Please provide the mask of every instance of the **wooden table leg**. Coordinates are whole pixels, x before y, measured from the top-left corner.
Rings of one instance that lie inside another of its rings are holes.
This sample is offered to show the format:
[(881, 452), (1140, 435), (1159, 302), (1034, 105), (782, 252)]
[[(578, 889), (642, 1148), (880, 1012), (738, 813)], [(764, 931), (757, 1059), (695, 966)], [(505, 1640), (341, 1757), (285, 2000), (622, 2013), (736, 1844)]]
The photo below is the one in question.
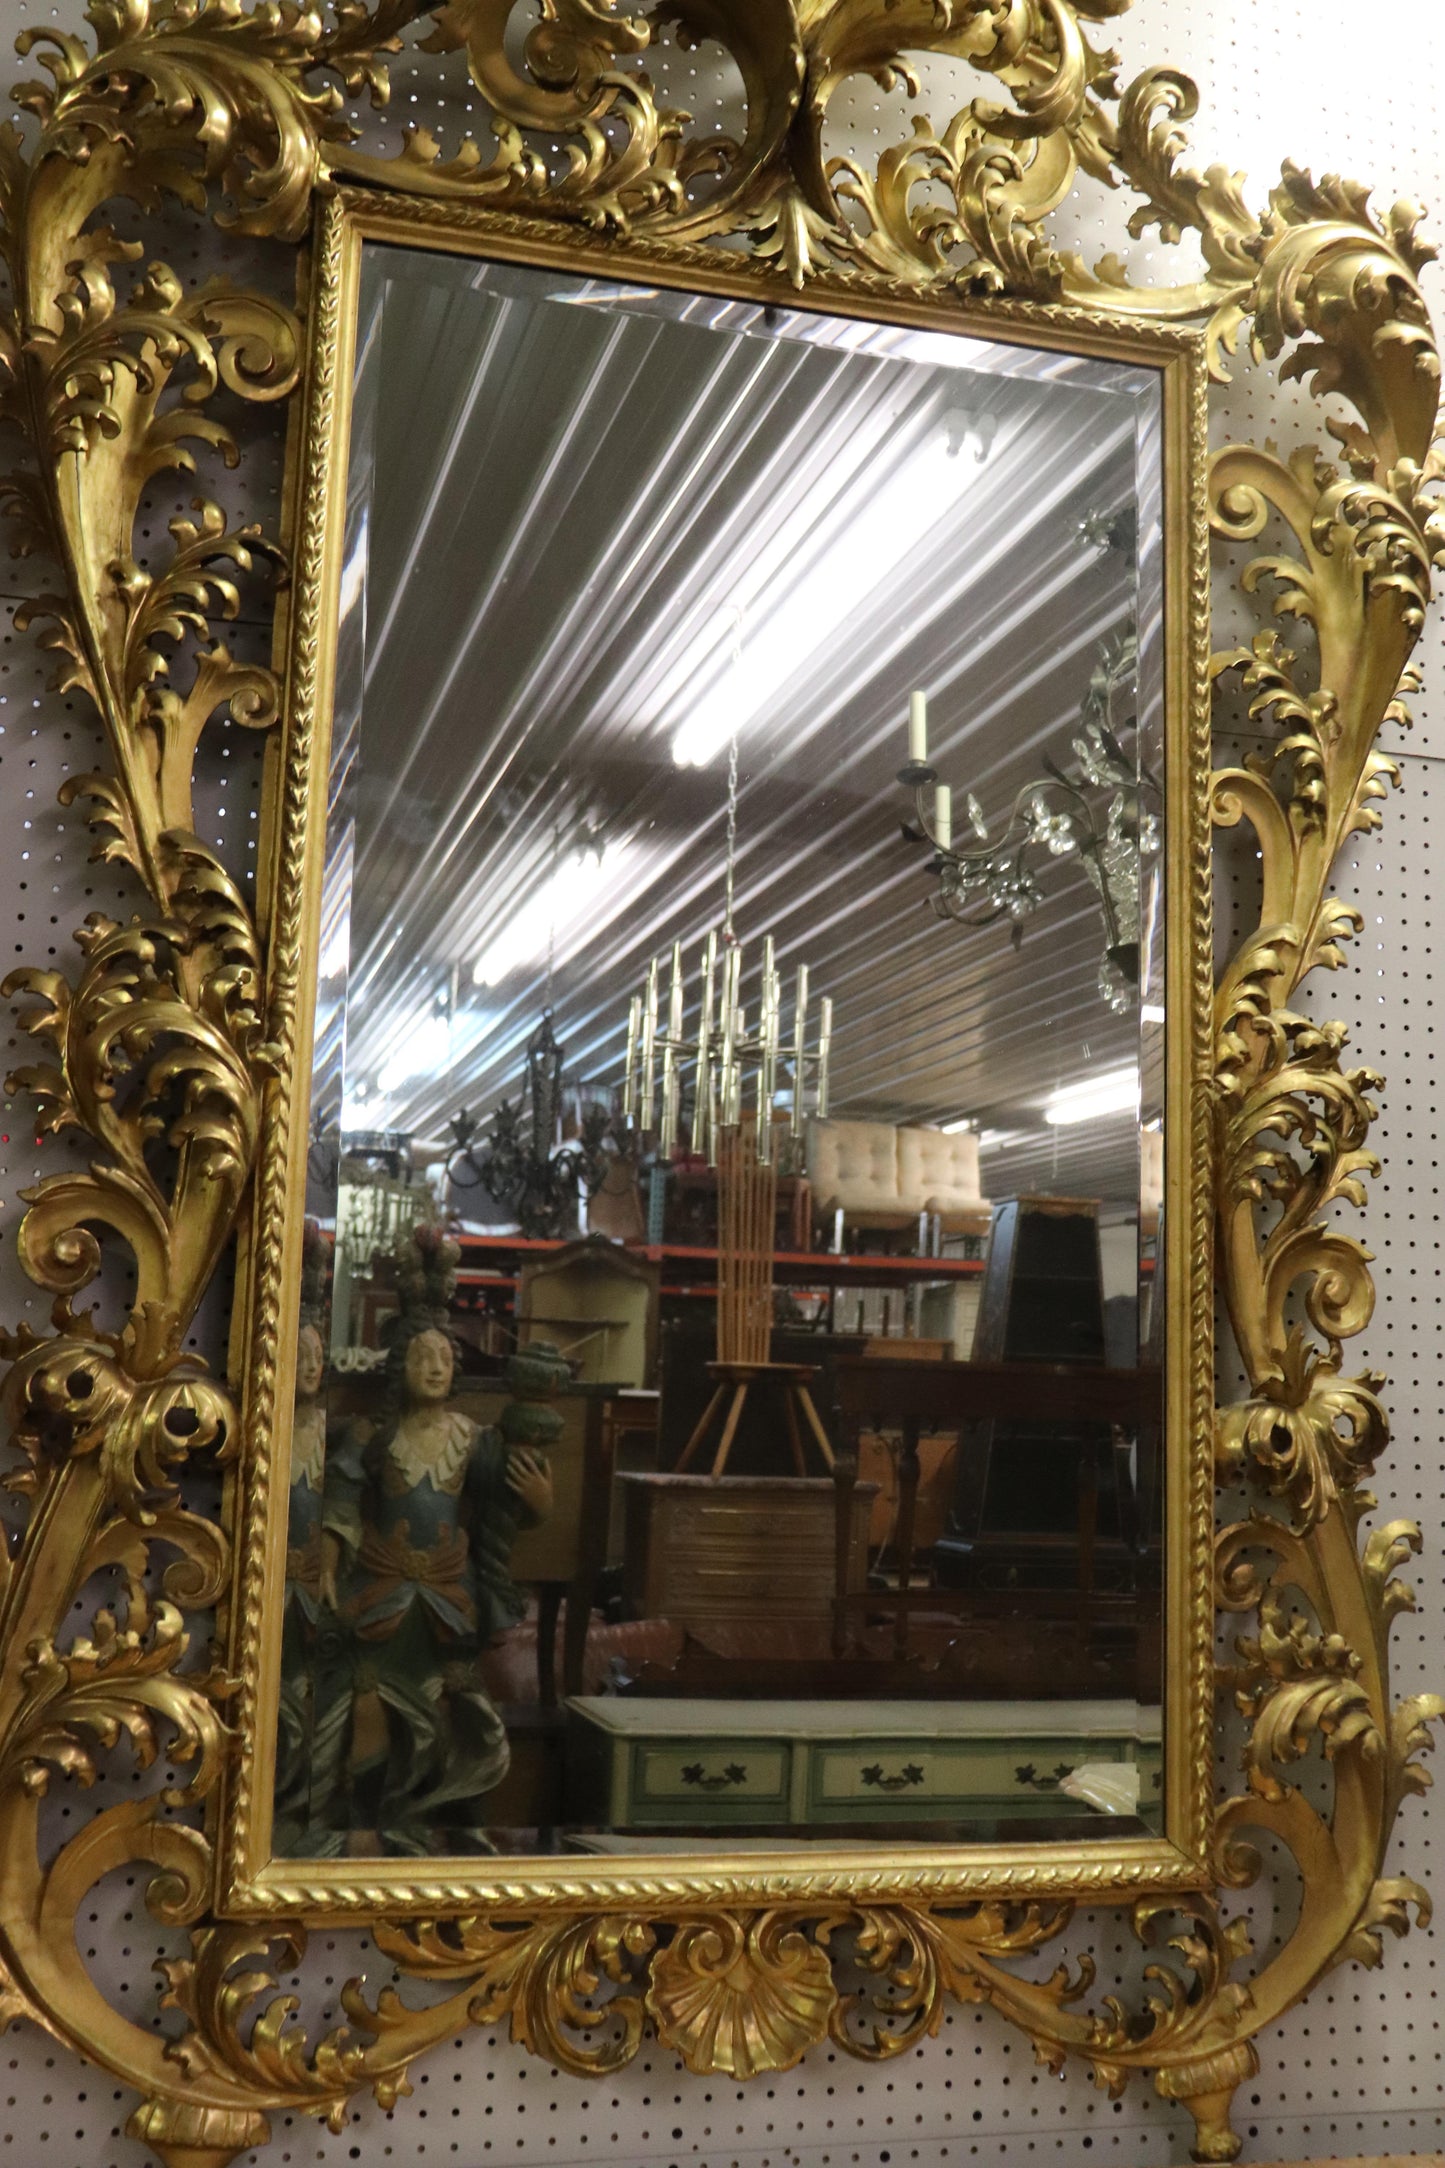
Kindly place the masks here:
[(910, 1587), (913, 1558), (916, 1503), (920, 1477), (919, 1446), (920, 1419), (914, 1416), (904, 1418), (899, 1466), (899, 1498), (895, 1537), (899, 1593), (905, 1598), (896, 1608), (894, 1630), (894, 1654), (901, 1659), (907, 1654), (910, 1614), (906, 1598)]
[(833, 1647), (835, 1657), (847, 1656), (851, 1640), (851, 1618), (849, 1602), (853, 1541), (854, 1496), (858, 1473), (858, 1456), (845, 1439), (843, 1449), (834, 1461), (832, 1470), (835, 1487), (835, 1589)]
[(556, 1673), (556, 1637), (565, 1584), (558, 1582), (545, 1582), (538, 1585), (537, 1646), (537, 1666), (540, 1703), (545, 1707), (555, 1707), (557, 1702)]
[(796, 1475), (801, 1478), (806, 1476), (806, 1467), (803, 1443), (798, 1421), (795, 1392), (791, 1386), (784, 1385), (783, 1397), (790, 1450)]
[(1099, 1486), (1098, 1445), (1092, 1438), (1081, 1455), (1079, 1508), (1078, 1623), (1082, 1654), (1087, 1654), (1092, 1629)]
[(737, 1384), (712, 1469), (713, 1477), (719, 1477), (723, 1474), (734, 1439), (748, 1391), (748, 1384), (746, 1380)]
[(567, 1588), (563, 1635), (563, 1692), (573, 1696), (583, 1691), (586, 1644), (598, 1582), (605, 1566), (615, 1444), (613, 1425), (600, 1397), (588, 1400), (584, 1438), (584, 1456), (577, 1567)]
[(690, 1437), (676, 1465), (674, 1472), (681, 1473), (685, 1471), (710, 1428), (714, 1418), (725, 1397), (726, 1385), (718, 1384), (705, 1411)]
[(835, 1465), (834, 1451), (806, 1384), (798, 1384), (796, 1392), (814, 1437), (818, 1445), (826, 1468), (831, 1472)]

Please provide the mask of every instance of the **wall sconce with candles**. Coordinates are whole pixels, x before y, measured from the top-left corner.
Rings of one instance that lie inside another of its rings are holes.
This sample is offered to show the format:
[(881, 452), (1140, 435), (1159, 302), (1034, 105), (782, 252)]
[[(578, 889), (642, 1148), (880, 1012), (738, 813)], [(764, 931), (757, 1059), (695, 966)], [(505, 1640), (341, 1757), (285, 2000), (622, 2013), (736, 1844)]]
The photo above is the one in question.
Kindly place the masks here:
[[(1137, 672), (1137, 642), (1128, 635), (1102, 644), (1081, 708), (1081, 731), (1073, 740), (1077, 775), (1044, 756), (1045, 776), (1022, 787), (1000, 826), (992, 833), (972, 792), (964, 797), (970, 841), (955, 842), (952, 793), (928, 760), (926, 695), (919, 689), (910, 694), (907, 761), (897, 779), (915, 795), (915, 820), (902, 825), (907, 841), (929, 843), (938, 886), (931, 903), (937, 916), (980, 929), (1007, 919), (1016, 946), (1026, 921), (1044, 900), (1036, 869), (1040, 858), (1077, 856), (1098, 897), (1105, 935), (1098, 980), (1101, 997), (1118, 1013), (1134, 1006), (1140, 981), (1140, 877), (1142, 864), (1159, 851), (1158, 823), (1145, 798), (1159, 802), (1159, 783), (1126, 748), (1121, 735), (1135, 726), (1132, 702)], [(1128, 718), (1116, 717), (1116, 704), (1127, 695), (1132, 705)]]

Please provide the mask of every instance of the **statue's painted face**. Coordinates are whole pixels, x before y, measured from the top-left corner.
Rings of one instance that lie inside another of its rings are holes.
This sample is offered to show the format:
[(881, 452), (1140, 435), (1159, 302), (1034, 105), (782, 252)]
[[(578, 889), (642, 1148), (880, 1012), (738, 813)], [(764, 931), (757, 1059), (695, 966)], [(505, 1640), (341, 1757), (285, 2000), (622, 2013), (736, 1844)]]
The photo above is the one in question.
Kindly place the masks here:
[(298, 1336), (296, 1368), (296, 1393), (298, 1398), (311, 1399), (319, 1393), (324, 1373), (325, 1355), (320, 1333), (314, 1325), (309, 1324), (302, 1327)]
[(415, 1401), (429, 1403), (445, 1402), (451, 1390), (454, 1365), (453, 1351), (447, 1336), (438, 1329), (429, 1329), (413, 1337), (407, 1348), (405, 1372), (409, 1396)]

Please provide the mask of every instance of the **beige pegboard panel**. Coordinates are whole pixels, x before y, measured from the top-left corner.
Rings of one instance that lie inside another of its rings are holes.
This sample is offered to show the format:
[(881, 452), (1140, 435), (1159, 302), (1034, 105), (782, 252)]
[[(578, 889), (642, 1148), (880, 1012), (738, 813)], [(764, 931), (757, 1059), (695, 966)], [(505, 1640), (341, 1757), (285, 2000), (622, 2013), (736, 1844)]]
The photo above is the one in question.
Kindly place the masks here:
[[(1118, 2162), (1156, 2168), (1188, 2158), (1185, 2120), (1139, 2087), (1112, 2105), (1074, 2068), (1059, 2079), (1036, 2067), (1026, 2041), (983, 2011), (956, 2010), (922, 2052), (877, 2069), (820, 2051), (795, 2072), (745, 2088), (691, 2076), (654, 2048), (618, 2077), (588, 2085), (554, 2073), (489, 2032), (446, 2045), (415, 2072), (416, 2094), (389, 2117), (365, 2104), (337, 2136), (283, 2116), (262, 2162), (470, 2168), (604, 2161), (722, 2168), (879, 2168), (879, 2164)], [(1347, 970), (1314, 996), (1315, 1011), (1349, 1021), (1355, 1058), (1388, 1074), (1378, 1137), (1388, 1163), (1362, 1224), (1377, 1257), (1380, 1305), (1363, 1357), (1390, 1371), (1398, 1439), (1379, 1483), (1382, 1515), (1417, 1514), (1430, 1533), (1415, 1578), (1421, 1612), (1394, 1629), (1400, 1691), (1445, 1682), (1445, 1495), (1438, 1432), (1445, 1397), (1440, 1176), (1445, 1147), (1433, 1080), (1445, 1027), (1445, 941), (1433, 937), (1445, 874), (1430, 875), (1430, 842), (1445, 824), (1445, 627), (1437, 619), (1423, 648), (1428, 683), (1381, 841), (1364, 840), (1339, 884), (1367, 919)], [(1391, 0), (1366, 20), (1357, 0), (1138, 0), (1133, 16), (1106, 27), (1129, 73), (1165, 60), (1199, 79), (1198, 157), (1244, 168), (1258, 202), (1284, 154), (1439, 206), (1445, 232), (1445, 149), (1428, 123), (1445, 88), (1445, 13), (1436, 0)], [(1265, 2071), (1241, 2103), (1250, 2159), (1434, 2153), (1442, 2133), (1439, 1941), (1420, 1933), (1388, 1953), (1383, 1972), (1342, 1971), (1261, 2045)], [(59, 961), (87, 909), (129, 914), (137, 899), (111, 872), (86, 866), (75, 816), (54, 805), (63, 773), (105, 763), (99, 731), (81, 704), (46, 693), (49, 663), (7, 623), (0, 645), (0, 950), (12, 961)], [(150, 2157), (121, 2135), (131, 2096), (24, 2027), (0, 2041), (0, 2168), (137, 2168)], [(139, 1877), (104, 1884), (80, 1920), (83, 1944), (106, 1991), (145, 2024), (159, 2024), (153, 1961), (179, 1947), (147, 1919)], [(239, 864), (253, 863), (260, 740), (234, 726), (214, 732), (198, 788), (199, 824)], [(444, 65), (462, 89), (442, 101), (438, 58), (409, 51), (397, 62), (391, 110), (363, 120), (368, 147), (395, 151), (407, 126), (431, 129), (448, 149), (477, 128), (457, 59)], [(282, 440), (273, 413), (236, 413), (245, 458), (239, 483), (205, 462), (199, 486), (275, 530)], [(188, 276), (240, 275), (288, 290), (290, 256), (199, 233), (179, 215), (146, 243)], [(1322, 438), (1304, 395), (1243, 364), (1215, 419), (1221, 435)], [(736, 74), (714, 47), (688, 54), (670, 38), (649, 65), (665, 98), (719, 129), (734, 125)], [(1125, 240), (1121, 202), (1086, 186), (1063, 214), (1063, 229), (1090, 261), (1107, 248), (1126, 254), (1135, 275), (1177, 276), (1181, 253)], [(836, 149), (871, 158), (907, 130), (909, 98), (862, 82), (838, 102)], [(300, 1977), (305, 2019), (313, 2033), (338, 2019), (340, 1986), (369, 1959), (357, 1937), (315, 1935)], [(0, 1199), (12, 1230), (18, 1191), (60, 1152), (37, 1147), (23, 1107), (6, 1105), (0, 1124)], [(0, 0), (0, 84), (24, 72), (7, 50), (25, 25), (78, 25), (80, 0)], [(1097, 1915), (1069, 1939), (1074, 1952), (1092, 1942), (1104, 1982), (1137, 1976), (1138, 1956), (1119, 1916)], [(1445, 1827), (1427, 1799), (1406, 1805), (1397, 1865), (1428, 1880)], [(0, 1317), (42, 1319), (45, 1300), (20, 1276), (8, 1241), (0, 1250)], [(1282, 1885), (1278, 1920), (1267, 1887), (1248, 1904), (1259, 1945), (1287, 1927), (1292, 1899)], [(946, 113), (957, 73), (926, 67), (920, 104)], [(47, 581), (0, 559), (0, 596), (25, 596)], [(265, 645), (265, 610), (253, 594), (232, 643)], [(90, 1810), (92, 1797), (58, 1792), (52, 1812), (57, 1834)], [(196, 1337), (213, 1362), (222, 1360), (223, 1302), (215, 1303)], [(1253, 878), (1245, 850), (1221, 874), (1225, 910)], [(5, 1017), (0, 1042), (8, 1064), (28, 1046)], [(161, 525), (189, 492), (155, 506)]]

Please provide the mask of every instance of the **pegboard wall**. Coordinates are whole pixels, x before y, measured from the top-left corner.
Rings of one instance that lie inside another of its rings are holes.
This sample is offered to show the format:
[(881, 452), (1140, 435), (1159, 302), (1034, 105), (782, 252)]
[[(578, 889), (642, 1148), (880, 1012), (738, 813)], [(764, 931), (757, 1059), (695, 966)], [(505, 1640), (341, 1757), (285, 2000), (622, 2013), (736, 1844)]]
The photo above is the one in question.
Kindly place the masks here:
[[(818, 2051), (796, 2072), (746, 2088), (689, 2076), (668, 2055), (646, 2051), (620, 2077), (591, 2086), (553, 2072), (492, 2034), (470, 2034), (419, 2066), (413, 2096), (390, 2115), (364, 2104), (338, 2136), (280, 2117), (265, 2162), (476, 2168), (607, 2161), (715, 2168), (875, 2168), (878, 2163), (1175, 2163), (1187, 2159), (1186, 2119), (1139, 2086), (1111, 2105), (1076, 2067), (1057, 2078), (1036, 2067), (1026, 2041), (987, 2012), (956, 2010), (922, 2052), (877, 2068)], [(1314, 1012), (1346, 1019), (1354, 1056), (1388, 1078), (1375, 1140), (1386, 1161), (1363, 1221), (1375, 1255), (1380, 1304), (1359, 1358), (1389, 1372), (1396, 1443), (1378, 1481), (1382, 1517), (1418, 1516), (1428, 1542), (1414, 1575), (1420, 1610), (1393, 1629), (1397, 1692), (1438, 1689), (1445, 1680), (1445, 1481), (1438, 1442), (1444, 1393), (1445, 1121), (1437, 1112), (1436, 1066), (1445, 1043), (1445, 863), (1432, 871), (1432, 840), (1445, 835), (1445, 613), (1437, 614), (1420, 652), (1427, 678), (1413, 736), (1401, 746), (1404, 790), (1388, 804), (1382, 836), (1361, 842), (1337, 889), (1366, 916), (1347, 971), (1313, 992)], [(1371, 11), (1354, 0), (1140, 0), (1110, 31), (1128, 74), (1166, 60), (1198, 80), (1197, 163), (1219, 159), (1248, 173), (1256, 199), (1284, 156), (1436, 205), (1445, 232), (1445, 141), (1434, 122), (1445, 87), (1445, 11), (1436, 0), (1397, 0)], [(1445, 1944), (1428, 1930), (1389, 1950), (1383, 1971), (1342, 1970), (1261, 2045), (1263, 2073), (1240, 2106), (1248, 2159), (1435, 2153), (1445, 2142), (1441, 2031)], [(85, 859), (78, 819), (55, 805), (64, 775), (105, 763), (98, 732), (84, 707), (47, 694), (48, 662), (9, 621), (8, 599), (0, 645), (0, 952), (17, 963), (72, 957), (69, 935), (90, 908), (130, 913), (135, 895)], [(138, 2168), (152, 2157), (121, 2135), (132, 2097), (26, 2028), (0, 2041), (0, 2168)], [(138, 1878), (100, 1889), (84, 1924), (95, 1972), (113, 1999), (157, 2026), (155, 1958), (176, 1951), (145, 1913)], [(215, 728), (200, 788), (201, 829), (238, 863), (254, 863), (260, 742), (235, 725)], [(1298, 396), (1245, 369), (1220, 408), (1220, 431), (1255, 439), (1322, 433)], [(312, 2034), (338, 2019), (338, 1989), (353, 1972), (385, 1973), (359, 1937), (315, 1936), (302, 1978), (303, 2015)], [(464, 95), (438, 113), (436, 61), (406, 56), (395, 67), (393, 117), (367, 134), (395, 148), (399, 122), (428, 122), (450, 138), (471, 128)], [(281, 440), (275, 415), (240, 414), (247, 512), (275, 524)], [(39, 1149), (19, 1103), (0, 1118), (0, 1220), (13, 1231), (18, 1191), (57, 1156)], [(659, 68), (671, 101), (725, 120), (733, 86), (715, 64), (671, 47)], [(907, 96), (861, 85), (838, 120), (861, 156), (906, 134)], [(180, 226), (147, 244), (186, 274), (225, 268), (258, 279), (257, 254)], [(1395, 1867), (1428, 1881), (1445, 1841), (1445, 1807), (1425, 1799), (1404, 1808)], [(8, 46), (25, 25), (79, 26), (81, 0), (0, 0), (0, 71), (6, 86), (23, 72)], [(1120, 1918), (1103, 1913), (1081, 1922), (1073, 1947), (1094, 1947), (1103, 1985), (1137, 1976), (1138, 1956)], [(1127, 249), (1119, 202), (1090, 189), (1071, 211), (1085, 253)], [(42, 1321), (46, 1300), (20, 1276), (8, 1239), (0, 1260), (0, 1316)], [(1249, 897), (1254, 870), (1246, 855), (1223, 863), (1222, 914)], [(1257, 1944), (1277, 1931), (1267, 1886), (1250, 1900)], [(225, 1315), (218, 1301), (198, 1343), (219, 1364)], [(94, 1794), (55, 1799), (62, 1824), (92, 1811)], [(0, 591), (23, 598), (29, 569), (2, 564)], [(0, 1031), (7, 1067), (27, 1046), (6, 1022)], [(1431, 302), (1445, 320), (1445, 280), (1429, 275)], [(235, 486), (207, 470), (202, 486), (224, 496)], [(285, 252), (272, 252), (273, 277), (289, 281)], [(259, 618), (233, 644), (265, 638)]]

